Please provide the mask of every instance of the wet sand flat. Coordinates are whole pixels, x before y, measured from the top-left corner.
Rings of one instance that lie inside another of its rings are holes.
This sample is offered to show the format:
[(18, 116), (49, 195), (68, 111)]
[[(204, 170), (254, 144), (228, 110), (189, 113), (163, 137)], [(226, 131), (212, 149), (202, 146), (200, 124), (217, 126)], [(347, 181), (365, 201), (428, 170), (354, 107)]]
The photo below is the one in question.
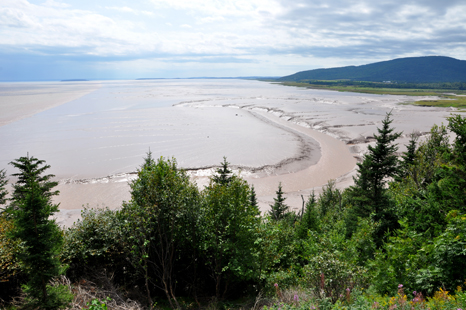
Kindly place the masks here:
[[(47, 96), (44, 90), (34, 95), (30, 90), (41, 86), (33, 83), (6, 88), (0, 84), (0, 111), (12, 114), (8, 109), (12, 106), (11, 96), (37, 98), (38, 102), (48, 102), (47, 109), (42, 111), (32, 104), (30, 113), (19, 114), (19, 118), (0, 127), (0, 143), (7, 146), (0, 155), (0, 169), (6, 168), (11, 175), (9, 162), (27, 153), (47, 161), (60, 183), (61, 194), (56, 200), (60, 205), (59, 223), (69, 225), (78, 218), (82, 206), (119, 208), (123, 200), (130, 200), (128, 181), (135, 177), (135, 173), (149, 148), (155, 156), (175, 157), (180, 167), (185, 168), (201, 188), (207, 183), (216, 166), (226, 156), (234, 170), (255, 186), (262, 211), (266, 211), (281, 181), (290, 204), (294, 209), (302, 207), (301, 195), (307, 197), (313, 189), (318, 190), (331, 179), (336, 179), (339, 187), (350, 185), (356, 162), (365, 152), (368, 144), (373, 143), (373, 135), (387, 112), (392, 111), (393, 126), (404, 133), (399, 142), (404, 145), (410, 132), (416, 131), (425, 136), (432, 125), (442, 123), (452, 110), (443, 108), (429, 108), (406, 105), (413, 97), (357, 94), (287, 87), (264, 82), (240, 80), (157, 80), (153, 81), (101, 81), (78, 91), (79, 83), (54, 84), (54, 94)], [(66, 95), (60, 95), (60, 86)]]
[(60, 105), (67, 102), (74, 100), (91, 92), (99, 88), (99, 83), (93, 82), (76, 83), (54, 82), (39, 82), (37, 83), (0, 83), (0, 126), (8, 124)]

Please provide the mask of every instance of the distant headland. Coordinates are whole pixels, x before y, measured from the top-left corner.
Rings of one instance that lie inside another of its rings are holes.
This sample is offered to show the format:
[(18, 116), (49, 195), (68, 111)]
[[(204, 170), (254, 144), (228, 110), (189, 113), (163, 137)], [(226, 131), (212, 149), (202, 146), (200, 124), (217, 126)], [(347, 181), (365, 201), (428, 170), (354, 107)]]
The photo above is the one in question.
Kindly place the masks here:
[(427, 56), (423, 57), (415, 57), (403, 58), (357, 66), (351, 66), (323, 69), (317, 69), (298, 72), (294, 74), (282, 77), (276, 80), (282, 82), (292, 82), (318, 80), (344, 80), (357, 81), (380, 82), (425, 83), (441, 83), (466, 82), (466, 61), (444, 56)]

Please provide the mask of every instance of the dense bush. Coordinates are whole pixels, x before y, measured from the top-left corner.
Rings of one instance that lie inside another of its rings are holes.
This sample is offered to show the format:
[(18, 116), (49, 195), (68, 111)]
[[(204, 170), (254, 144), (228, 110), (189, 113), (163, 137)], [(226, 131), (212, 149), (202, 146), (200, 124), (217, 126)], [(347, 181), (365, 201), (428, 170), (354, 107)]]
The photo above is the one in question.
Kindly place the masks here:
[[(263, 303), (275, 309), (389, 309), (455, 309), (466, 306), (466, 298), (462, 288), (466, 277), (466, 167), (465, 162), (466, 120), (459, 116), (450, 116), (448, 126), (434, 126), (428, 138), (418, 145), (416, 139), (412, 138), (407, 152), (400, 158), (396, 157), (394, 139), (398, 136), (391, 127), (390, 115), (386, 116), (375, 145), (361, 163), (354, 187), (343, 190), (337, 188), (334, 181), (329, 182), (318, 196), (311, 194), (302, 214), (287, 213), (284, 194), (279, 187), (273, 210), (270, 215), (260, 216), (254, 191), (244, 180), (232, 173), (225, 158), (205, 189), (200, 191), (184, 171), (178, 168), (175, 159), (153, 159), (149, 152), (138, 172), (138, 176), (131, 184), (131, 199), (118, 211), (103, 209), (84, 209), (81, 220), (64, 232), (64, 243), (60, 257), (69, 267), (67, 274), (74, 281), (104, 273), (110, 291), (119, 290), (129, 294), (113, 294), (113, 296), (126, 296), (131, 293), (150, 309), (156, 304), (176, 308), (200, 307), (204, 304), (231, 307), (231, 299), (264, 294), (279, 304), (264, 298)], [(15, 224), (3, 214), (0, 218), (0, 280), (9, 280), (22, 270), (15, 256), (24, 243), (4, 233), (13, 229)], [(412, 298), (405, 296), (405, 291), (416, 291)], [(455, 141), (450, 143), (449, 136), (455, 134)], [(456, 290), (456, 298), (448, 292)], [(262, 303), (258, 297), (255, 307)], [(384, 293), (395, 297), (383, 297)]]
[(65, 231), (65, 241), (61, 257), (63, 261), (69, 265), (68, 275), (77, 280), (86, 275), (90, 275), (101, 272), (105, 270), (109, 273), (117, 273), (117, 276), (124, 276), (121, 274), (127, 267), (124, 238), (124, 234), (121, 221), (117, 216), (117, 212), (107, 209), (93, 209), (85, 208), (81, 213), (81, 218)]

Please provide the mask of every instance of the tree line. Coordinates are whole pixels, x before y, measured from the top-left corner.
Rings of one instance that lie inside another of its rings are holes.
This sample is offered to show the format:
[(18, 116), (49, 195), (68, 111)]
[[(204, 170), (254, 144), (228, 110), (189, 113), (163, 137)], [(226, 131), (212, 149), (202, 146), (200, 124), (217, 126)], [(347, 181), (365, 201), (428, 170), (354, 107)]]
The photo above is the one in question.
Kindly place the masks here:
[(353, 86), (357, 87), (378, 88), (403, 89), (412, 89), (435, 90), (457, 90), (462, 91), (466, 90), (466, 82), (448, 82), (426, 83), (414, 83), (394, 81), (378, 82), (367, 81), (345, 80), (305, 80), (305, 82), (312, 85), (327, 86)]
[[(405, 289), (421, 292), (428, 297), (437, 289), (454, 290), (466, 280), (466, 167), (466, 119), (458, 114), (448, 117), (448, 125), (433, 126), (429, 136), (421, 143), (413, 133), (406, 151), (400, 157), (395, 140), (401, 135), (392, 126), (392, 115), (388, 113), (374, 137), (376, 141), (358, 165), (358, 172), (353, 185), (343, 190), (336, 188), (334, 180), (328, 183), (319, 195), (311, 193), (301, 213), (290, 212), (280, 183), (270, 212), (260, 215), (254, 188), (230, 170), (226, 157), (202, 191), (178, 165), (174, 158), (153, 158), (149, 151), (138, 170), (136, 179), (130, 182), (131, 199), (118, 210), (84, 209), (81, 219), (68, 229), (60, 229), (52, 218), (58, 207), (52, 201), (57, 183), (46, 172), (49, 167), (44, 161), (28, 155), (10, 163), (18, 170), (10, 199), (6, 199), (6, 171), (0, 171), (0, 202), (5, 205), (0, 217), (0, 297), (6, 301), (19, 294), (25, 295), (23, 305), (31, 308), (50, 309), (64, 308), (73, 297), (68, 289), (50, 281), (63, 274), (73, 282), (94, 278), (98, 274), (111, 275), (111, 282), (129, 298), (136, 299), (149, 309), (160, 303), (172, 308), (187, 308), (186, 300), (191, 300), (194, 307), (200, 307), (213, 298), (219, 304), (247, 296), (275, 294), (279, 288), (304, 287), (314, 292), (319, 298), (335, 302), (344, 297), (347, 289), (370, 288), (380, 294), (396, 292), (402, 282)], [(451, 132), (455, 137), (453, 142), (448, 141)]]

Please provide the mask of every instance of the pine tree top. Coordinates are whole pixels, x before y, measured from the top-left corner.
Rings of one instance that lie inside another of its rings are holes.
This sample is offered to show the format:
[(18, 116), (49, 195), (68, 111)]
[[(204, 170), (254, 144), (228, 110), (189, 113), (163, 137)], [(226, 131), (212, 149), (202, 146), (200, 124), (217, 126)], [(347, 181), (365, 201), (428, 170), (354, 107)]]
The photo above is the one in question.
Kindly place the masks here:
[(223, 185), (228, 185), (230, 182), (232, 178), (231, 173), (232, 175), (232, 170), (228, 168), (230, 164), (231, 163), (227, 162), (226, 157), (223, 157), (223, 161), (220, 168), (216, 170), (216, 171), (218, 175), (213, 175), (212, 179), (215, 183)]
[(269, 214), (273, 219), (278, 220), (283, 219), (288, 212), (289, 206), (284, 203), (286, 199), (283, 195), (282, 186), (280, 181), (278, 188), (276, 192), (276, 198), (274, 198), (274, 204), (269, 206), (271, 206), (271, 211), (270, 209)]
[(36, 183), (38, 184), (42, 195), (48, 199), (55, 195), (59, 195), (59, 191), (52, 191), (53, 187), (57, 186), (59, 182), (51, 181), (49, 180), (56, 176), (52, 174), (44, 174), (45, 171), (50, 168), (50, 165), (46, 165), (44, 160), (40, 160), (34, 157), (29, 157), (29, 154), (25, 157), (21, 157), (9, 163), (14, 167), (21, 171), (11, 175), (18, 177), (17, 183), (13, 185), (14, 191), (12, 196), (15, 200), (24, 197), (26, 190), (31, 184)]

